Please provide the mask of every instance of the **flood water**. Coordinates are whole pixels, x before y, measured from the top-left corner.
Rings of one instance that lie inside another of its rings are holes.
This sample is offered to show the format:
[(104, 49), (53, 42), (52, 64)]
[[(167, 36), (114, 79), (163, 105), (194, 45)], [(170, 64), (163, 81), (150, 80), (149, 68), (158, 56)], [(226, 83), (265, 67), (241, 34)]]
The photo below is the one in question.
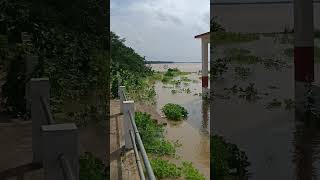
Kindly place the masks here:
[(170, 91), (175, 88), (163, 87), (166, 86), (171, 86), (158, 81), (155, 85), (155, 89), (157, 94), (156, 99), (156, 106), (158, 113), (162, 115), (161, 108), (168, 103), (173, 103), (181, 105), (188, 110), (188, 119), (181, 122), (176, 122), (168, 121), (168, 125), (166, 127), (166, 138), (172, 141), (178, 140), (182, 146), (177, 148), (177, 154), (180, 158), (172, 161), (174, 161), (178, 163), (184, 161), (192, 162), (195, 167), (208, 179), (210, 179), (210, 154), (209, 131), (210, 127), (209, 118), (209, 110), (208, 103), (205, 103), (200, 96), (195, 94), (201, 93), (201, 81), (199, 77), (198, 71), (201, 70), (201, 63), (176, 63), (172, 64), (155, 64), (151, 65), (153, 70), (160, 71), (166, 71), (167, 68), (178, 68), (179, 70), (192, 73), (185, 76), (194, 81), (186, 85), (182, 84), (181, 87), (176, 89), (188, 88), (192, 91), (190, 93), (182, 92), (174, 94)]
[[(261, 98), (255, 102), (250, 102), (231, 95), (231, 99), (226, 99), (218, 98), (212, 103), (213, 105), (211, 133), (215, 133), (224, 136), (227, 141), (236, 144), (240, 149), (245, 151), (251, 164), (248, 169), (250, 174), (248, 179), (253, 180), (291, 180), (295, 179), (303, 180), (320, 179), (320, 126), (313, 123), (307, 124), (295, 116), (294, 110), (286, 110), (284, 107), (266, 108), (266, 105), (274, 99), (282, 100), (287, 99), (295, 99), (293, 59), (286, 59), (287, 67), (279, 69), (269, 69), (260, 64), (248, 65), (243, 65), (252, 69), (252, 72), (248, 78), (240, 81), (235, 79), (234, 67), (239, 65), (232, 64), (224, 75), (222, 79), (215, 81), (214, 86), (216, 93), (225, 93), (224, 88), (229, 88), (236, 84), (243, 87), (251, 83), (255, 83), (255, 86), (261, 94), (267, 93), (267, 95), (261, 95)], [(248, 43), (241, 46), (253, 51), (257, 54), (264, 57), (269, 56), (284, 59), (281, 55), (280, 50), (293, 45), (284, 46), (275, 44), (271, 41), (264, 39), (264, 41)], [(320, 85), (320, 64), (315, 64), (315, 84)], [(216, 52), (223, 49), (218, 47)], [(237, 48), (241, 45), (235, 45)], [(272, 86), (277, 88), (270, 88)]]

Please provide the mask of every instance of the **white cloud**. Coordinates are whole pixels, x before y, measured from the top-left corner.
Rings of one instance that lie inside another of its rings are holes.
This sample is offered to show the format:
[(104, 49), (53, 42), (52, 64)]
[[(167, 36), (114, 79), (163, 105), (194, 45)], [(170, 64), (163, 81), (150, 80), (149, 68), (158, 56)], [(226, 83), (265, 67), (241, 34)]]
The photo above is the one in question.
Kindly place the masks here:
[(182, 61), (195, 60), (199, 61), (201, 56), (200, 43), (194, 36), (201, 33), (209, 31), (209, 1), (205, 0), (199, 0), (195, 1), (191, 0), (140, 0), (132, 1), (129, 3), (117, 3), (113, 0), (111, 2), (111, 15), (111, 30), (123, 37), (127, 39), (127, 45), (135, 49), (141, 55), (155, 58), (152, 60), (165, 60)]

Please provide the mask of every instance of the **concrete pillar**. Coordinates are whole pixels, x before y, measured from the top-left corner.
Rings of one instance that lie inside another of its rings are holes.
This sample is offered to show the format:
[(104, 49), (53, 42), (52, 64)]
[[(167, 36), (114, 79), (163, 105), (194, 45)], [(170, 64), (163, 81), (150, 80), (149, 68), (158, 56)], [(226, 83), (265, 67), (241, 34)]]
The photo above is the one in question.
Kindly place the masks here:
[(132, 149), (133, 147), (130, 137), (129, 129), (130, 130), (134, 132), (131, 121), (131, 118), (129, 113), (130, 111), (134, 119), (135, 115), (134, 106), (134, 101), (125, 101), (123, 102), (124, 118), (123, 125), (124, 133), (124, 137), (122, 139), (124, 138), (125, 140), (125, 148), (128, 149)]
[(119, 86), (118, 90), (120, 102), (120, 113), (124, 113), (123, 108), (123, 101), (126, 101), (124, 96), (125, 90), (125, 86)]
[(25, 60), (26, 78), (25, 92), (26, 104), (26, 109), (27, 113), (30, 113), (31, 107), (30, 87), (30, 79), (34, 70), (36, 65), (38, 62), (38, 56), (27, 55)]
[(208, 81), (208, 40), (203, 38), (201, 39), (202, 47), (201, 45), (202, 51), (202, 96), (205, 98), (209, 96)]
[[(44, 125), (41, 127), (42, 137), (43, 161), (44, 173), (44, 180), (53, 180), (64, 179), (64, 170), (67, 170), (66, 173), (74, 177), (75, 180), (79, 180), (79, 133), (76, 125), (72, 123), (66, 124)], [(66, 169), (62, 168), (64, 161), (67, 165), (66, 167), (69, 167), (69, 173), (67, 168)], [(62, 154), (66, 161), (59, 160)]]
[(30, 81), (30, 89), (31, 105), (31, 109), (32, 131), (32, 139), (33, 161), (36, 162), (42, 162), (41, 138), (41, 126), (45, 124), (46, 124), (45, 117), (45, 115), (43, 109), (41, 106), (40, 96), (42, 96), (45, 100), (49, 101), (50, 94), (49, 90), (50, 90), (49, 78), (32, 78)]
[(294, 55), (295, 77), (295, 94), (296, 110), (299, 114), (304, 112), (305, 110), (303, 106), (306, 100), (307, 84), (314, 81), (314, 31), (313, 4), (312, 0), (294, 0), (294, 35), (295, 39), (294, 48)]
[(295, 74), (295, 80), (303, 82), (308, 81), (314, 81), (314, 34), (313, 1), (311, 0), (294, 0), (294, 27), (295, 45), (294, 52)]

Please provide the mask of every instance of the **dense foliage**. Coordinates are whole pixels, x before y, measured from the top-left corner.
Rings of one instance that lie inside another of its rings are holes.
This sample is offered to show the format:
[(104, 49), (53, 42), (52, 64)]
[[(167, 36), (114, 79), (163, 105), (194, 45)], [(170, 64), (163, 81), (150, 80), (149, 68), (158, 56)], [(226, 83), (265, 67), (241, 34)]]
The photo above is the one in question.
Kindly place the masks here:
[(167, 118), (170, 120), (179, 121), (187, 118), (188, 114), (187, 110), (183, 107), (180, 105), (171, 103), (167, 103), (162, 109), (162, 110), (166, 117)]
[(146, 100), (151, 99), (155, 96), (155, 92), (153, 86), (148, 83), (147, 78), (153, 75), (153, 72), (150, 67), (145, 65), (145, 58), (141, 56), (137, 53), (131, 48), (125, 45), (125, 39), (122, 39), (117, 35), (113, 32), (110, 32), (111, 54), (111, 94), (113, 98), (118, 97), (118, 85), (122, 85), (126, 86), (126, 88), (129, 94), (133, 98), (137, 100)]
[[(49, 77), (50, 81), (52, 102), (56, 111), (64, 111), (64, 107), (65, 103), (75, 101), (75, 104), (88, 104), (86, 98), (90, 99), (93, 98), (98, 114), (105, 116), (105, 105), (108, 88), (109, 76), (109, 36), (107, 2), (100, 0), (85, 0), (63, 1), (59, 0), (55, 1), (49, 0), (15, 0), (11, 1), (3, 1), (1, 12), (1, 27), (5, 27), (1, 33), (7, 35), (9, 44), (6, 55), (2, 60), (8, 63), (8, 74), (6, 83), (3, 87), (4, 99), (7, 99), (7, 106), (12, 106), (15, 113), (25, 113), (25, 108), (19, 103), (24, 102), (24, 83), (31, 77), (24, 77), (24, 60), (28, 54), (38, 56), (38, 60), (35, 72), (32, 77)], [(22, 43), (21, 32), (27, 32), (31, 37), (29, 44)], [(81, 111), (85, 107), (80, 106), (76, 111)], [(19, 68), (10, 68), (19, 63)], [(22, 51), (16, 51), (18, 47)]]
[(174, 155), (175, 153), (175, 148), (174, 144), (164, 139), (164, 128), (162, 125), (158, 125), (156, 121), (152, 119), (150, 114), (145, 113), (141, 112), (136, 112), (135, 114), (135, 118), (136, 124), (147, 152), (150, 153), (157, 155)]
[(161, 158), (155, 158), (157, 159), (152, 159), (151, 162), (150, 162), (156, 177), (159, 178), (176, 178), (180, 177), (182, 173), (180, 168), (176, 165), (172, 163), (171, 163), (167, 160), (159, 159)]
[(211, 159), (210, 164), (211, 162), (211, 168), (215, 171), (214, 173), (217, 179), (230, 175), (231, 171), (235, 169), (236, 171), (235, 175), (244, 177), (243, 176), (247, 175), (247, 168), (250, 164), (246, 155), (243, 151), (242, 151), (234, 144), (229, 143), (225, 141), (223, 137), (216, 135), (212, 135), (210, 139), (210, 145)]
[(195, 168), (191, 162), (186, 162), (186, 161), (182, 163), (182, 170), (184, 174), (186, 180), (205, 180), (205, 177)]
[(104, 180), (107, 176), (108, 175), (107, 172), (106, 167), (101, 160), (100, 160), (92, 155), (91, 153), (87, 152), (85, 154), (80, 156), (79, 162), (80, 168), (79, 173), (80, 171), (79, 178), (81, 180)]

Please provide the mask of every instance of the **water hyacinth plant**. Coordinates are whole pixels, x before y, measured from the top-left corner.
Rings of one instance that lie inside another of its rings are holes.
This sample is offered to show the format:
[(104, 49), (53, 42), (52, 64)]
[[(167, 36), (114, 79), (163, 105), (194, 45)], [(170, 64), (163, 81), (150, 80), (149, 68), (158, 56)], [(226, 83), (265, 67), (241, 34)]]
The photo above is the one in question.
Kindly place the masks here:
[(183, 107), (180, 105), (171, 103), (167, 103), (162, 109), (162, 111), (169, 120), (180, 121), (187, 118), (188, 114), (187, 110)]

